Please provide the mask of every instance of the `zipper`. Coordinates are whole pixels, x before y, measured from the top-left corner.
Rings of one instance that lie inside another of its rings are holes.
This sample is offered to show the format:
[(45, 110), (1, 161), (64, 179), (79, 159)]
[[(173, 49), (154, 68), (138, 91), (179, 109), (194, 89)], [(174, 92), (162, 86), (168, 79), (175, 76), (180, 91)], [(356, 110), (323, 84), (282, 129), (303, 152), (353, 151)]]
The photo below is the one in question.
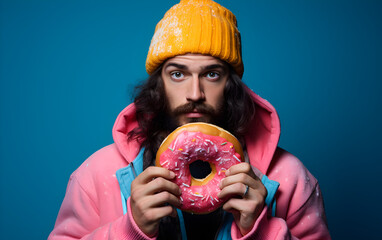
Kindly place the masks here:
[(137, 176), (133, 162), (129, 163), (131, 164), (131, 168), (133, 173), (134, 178), (134, 180)]

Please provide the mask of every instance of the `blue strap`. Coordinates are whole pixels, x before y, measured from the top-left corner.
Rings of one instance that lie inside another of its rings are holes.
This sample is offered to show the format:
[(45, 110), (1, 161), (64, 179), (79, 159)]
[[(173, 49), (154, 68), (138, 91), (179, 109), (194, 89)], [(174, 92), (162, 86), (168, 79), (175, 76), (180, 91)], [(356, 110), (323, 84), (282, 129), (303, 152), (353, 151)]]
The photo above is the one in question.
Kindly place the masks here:
[(230, 213), (224, 211), (223, 219), (223, 223), (218, 235), (217, 240), (231, 240), (231, 228), (233, 220), (233, 215)]
[(280, 184), (277, 182), (273, 180), (271, 180), (266, 176), (264, 174), (261, 180), (264, 185), (266, 188), (268, 193), (266, 198), (265, 201), (266, 205), (270, 207), (272, 210), (272, 216), (275, 216), (276, 212), (276, 202), (275, 195), (278, 189)]
[(184, 240), (187, 240), (187, 236), (185, 224), (183, 215), (181, 210), (180, 209), (176, 209), (178, 216), (178, 217), (180, 224), (181, 236), (183, 237), (180, 239)]

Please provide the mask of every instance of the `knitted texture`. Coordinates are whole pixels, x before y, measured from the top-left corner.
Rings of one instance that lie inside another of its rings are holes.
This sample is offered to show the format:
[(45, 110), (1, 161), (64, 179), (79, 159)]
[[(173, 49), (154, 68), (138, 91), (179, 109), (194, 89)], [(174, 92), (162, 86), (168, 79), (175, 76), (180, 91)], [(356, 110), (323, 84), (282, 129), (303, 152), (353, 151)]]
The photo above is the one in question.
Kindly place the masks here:
[(237, 74), (241, 77), (244, 70), (241, 53), (241, 47), (240, 32), (238, 31), (236, 18), (234, 14), (226, 8), (211, 0), (181, 0), (180, 3), (175, 5), (167, 11), (163, 18), (157, 25), (150, 46), (146, 62), (146, 70), (150, 75), (154, 72), (156, 68), (166, 60), (172, 57), (189, 53), (196, 53), (214, 56), (230, 64), (235, 70)]

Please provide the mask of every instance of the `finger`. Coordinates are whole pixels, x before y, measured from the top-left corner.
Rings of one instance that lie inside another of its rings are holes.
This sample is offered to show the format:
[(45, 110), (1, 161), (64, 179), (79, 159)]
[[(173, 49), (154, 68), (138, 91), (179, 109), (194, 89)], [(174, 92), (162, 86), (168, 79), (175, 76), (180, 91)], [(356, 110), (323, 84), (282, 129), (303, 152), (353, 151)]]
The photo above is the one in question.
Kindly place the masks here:
[(158, 208), (148, 209), (140, 214), (138, 218), (136, 219), (133, 214), (133, 216), (135, 221), (143, 232), (148, 236), (153, 237), (154, 237), (159, 227), (160, 219), (167, 216), (175, 216), (177, 215), (176, 211), (173, 207), (169, 206), (163, 206), (165, 207)]
[(164, 207), (157, 208), (153, 208), (146, 211), (142, 213), (142, 218), (149, 223), (152, 223), (157, 221), (164, 217), (169, 216), (176, 216), (176, 209), (171, 206), (162, 206)]
[(223, 210), (228, 211), (226, 212), (231, 212), (236, 211), (241, 212), (245, 210), (243, 209), (246, 209), (245, 205), (247, 204), (245, 200), (236, 198), (232, 198), (229, 200), (224, 204), (223, 205)]
[[(174, 178), (175, 177), (175, 173), (163, 168), (157, 167), (148, 167), (140, 174), (135, 178), (131, 184), (132, 193), (134, 189), (140, 189), (151, 181), (156, 178), (162, 178), (170, 180)], [(148, 191), (143, 191), (146, 192)]]
[(140, 185), (136, 184), (132, 184), (131, 187), (131, 199), (132, 199), (134, 203), (139, 202), (143, 200), (143, 198), (149, 197), (159, 193), (164, 192), (172, 195), (179, 196), (181, 195), (181, 190), (178, 185), (166, 179), (159, 177), (161, 178), (157, 178), (146, 184), (142, 184)]
[(179, 207), (181, 204), (180, 199), (176, 196), (170, 193), (165, 191), (166, 192), (161, 192), (151, 196), (150, 197), (147, 202), (148, 202), (147, 207), (149, 207), (151, 208), (164, 206), (169, 204), (170, 205), (177, 207)]
[(243, 162), (232, 166), (225, 172), (226, 176), (229, 176), (234, 175), (240, 173), (245, 173), (252, 177), (253, 179), (257, 178), (252, 169), (250, 165), (251, 164), (245, 163), (247, 162)]
[[(253, 180), (253, 179), (248, 182), (243, 183), (241, 182), (234, 182), (233, 180), (231, 184), (232, 179), (228, 179), (229, 183), (229, 184), (222, 183), (223, 186), (218, 194), (218, 197), (222, 199), (229, 197), (238, 196), (243, 198), (244, 197), (247, 199), (255, 199), (253, 198), (265, 199), (268, 193), (267, 190), (263, 184), (259, 181)], [(248, 189), (247, 191), (247, 187), (248, 185)]]
[(257, 206), (251, 202), (240, 199), (230, 199), (230, 200), (226, 202), (223, 206), (223, 210), (227, 211), (232, 213), (235, 219), (235, 221), (239, 228), (241, 233), (244, 235), (248, 233), (252, 228), (261, 211), (261, 208), (257, 208)]
[(256, 213), (260, 210), (261, 211), (264, 206), (264, 202), (260, 195), (253, 194), (253, 197), (250, 199), (244, 198), (246, 199), (236, 198), (232, 198), (227, 201), (223, 206), (223, 210), (230, 211), (234, 210), (239, 211), (242, 213)]
[(135, 180), (140, 183), (147, 183), (151, 181), (152, 181), (153, 178), (157, 178), (160, 177), (171, 180), (172, 179), (175, 177), (175, 173), (164, 168), (152, 166), (151, 166), (146, 169), (139, 175), (137, 177)]
[(146, 184), (144, 188), (145, 188), (144, 192), (148, 195), (151, 195), (156, 193), (165, 191), (175, 195), (177, 196), (181, 195), (181, 190), (177, 184), (161, 177), (159, 177)]
[(235, 183), (242, 183), (245, 185), (251, 186), (251, 187), (255, 188), (258, 182), (246, 173), (239, 173), (237, 174), (228, 176), (221, 180), (219, 184), (220, 189), (221, 189), (227, 186), (231, 185)]
[[(175, 196), (167, 192), (162, 192), (157, 194), (143, 197), (144, 198), (139, 199), (139, 201), (135, 201), (131, 198), (132, 210), (137, 213), (136, 216), (139, 216), (151, 210), (156, 208), (160, 209), (164, 207), (170, 206), (170, 205), (178, 207), (181, 204), (179, 199)], [(142, 222), (147, 223), (147, 221), (152, 220), (154, 219), (144, 217), (144, 218), (140, 219)]]
[[(243, 197), (243, 195), (246, 191), (247, 187), (247, 185), (240, 183), (237, 182), (237, 183), (232, 184), (225, 187), (217, 194), (218, 198), (222, 199), (236, 196), (241, 197)], [(250, 194), (251, 188), (249, 187), (246, 195), (247, 197), (251, 195)]]

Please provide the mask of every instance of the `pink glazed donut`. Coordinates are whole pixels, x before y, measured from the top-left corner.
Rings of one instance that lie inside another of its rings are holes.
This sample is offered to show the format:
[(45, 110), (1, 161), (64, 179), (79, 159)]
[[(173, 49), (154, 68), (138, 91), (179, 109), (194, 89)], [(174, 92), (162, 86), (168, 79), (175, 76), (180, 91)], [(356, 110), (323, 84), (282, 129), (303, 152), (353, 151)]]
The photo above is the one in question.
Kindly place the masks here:
[[(244, 158), (242, 148), (238, 140), (231, 134), (227, 131), (214, 125), (205, 123), (191, 123), (182, 126), (173, 131), (162, 143), (156, 155), (156, 166), (163, 167), (172, 171), (176, 174), (174, 181), (181, 189), (182, 193), (180, 197), (181, 203), (181, 210), (197, 214), (204, 214), (209, 213), (217, 209), (224, 203), (225, 199), (219, 199), (216, 195), (220, 192), (219, 183), (225, 176), (225, 171), (235, 164), (242, 162)], [(198, 160), (210, 163), (211, 173), (202, 179), (194, 178), (190, 172), (189, 165)]]

